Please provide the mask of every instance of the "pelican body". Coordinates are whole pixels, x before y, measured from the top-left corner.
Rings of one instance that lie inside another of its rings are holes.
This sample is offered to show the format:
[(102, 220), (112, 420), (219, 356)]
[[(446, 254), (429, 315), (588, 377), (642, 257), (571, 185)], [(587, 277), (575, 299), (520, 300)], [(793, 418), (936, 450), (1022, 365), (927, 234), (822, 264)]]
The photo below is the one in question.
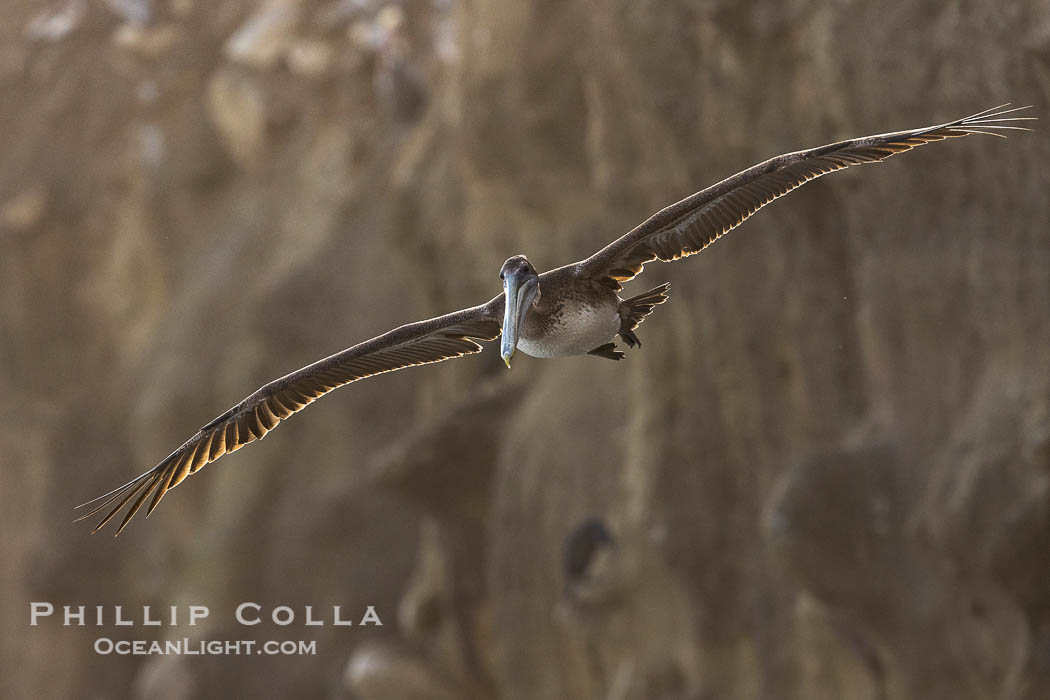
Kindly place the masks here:
[(622, 359), (625, 354), (615, 349), (614, 337), (619, 334), (629, 347), (640, 346), (640, 341), (633, 331), (656, 306), (666, 301), (668, 287), (666, 283), (640, 295), (624, 300), (608, 285), (582, 274), (576, 266), (566, 266), (539, 275), (524, 255), (515, 255), (505, 262), (500, 273), (504, 288), (504, 316), (502, 331), (501, 355), (508, 367), (516, 349), (536, 358), (546, 358), (590, 354), (616, 360)]
[(641, 345), (634, 329), (659, 305), (667, 301), (667, 283), (625, 300), (617, 293), (651, 261), (673, 261), (699, 252), (769, 203), (812, 179), (858, 164), (878, 162), (926, 143), (975, 134), (1002, 136), (1004, 130), (1025, 129), (1012, 123), (1034, 117), (1005, 116), (1026, 108), (1004, 109), (1004, 105), (944, 124), (848, 140), (774, 157), (670, 205), (584, 260), (539, 274), (524, 255), (509, 257), (500, 270), (504, 292), (485, 304), (399, 327), (270, 382), (210, 422), (150, 470), (114, 490), (77, 508), (94, 505), (80, 520), (106, 510), (95, 532), (131, 503), (116, 532), (122, 531), (151, 495), (147, 516), (154, 510), (167, 492), (203, 466), (263, 437), (285, 419), (336, 388), (373, 375), (481, 352), (481, 341), (493, 341), (502, 334), (501, 355), (508, 368), (517, 349), (532, 357), (547, 358), (588, 354), (619, 361), (625, 356), (613, 340), (618, 334), (630, 348)]

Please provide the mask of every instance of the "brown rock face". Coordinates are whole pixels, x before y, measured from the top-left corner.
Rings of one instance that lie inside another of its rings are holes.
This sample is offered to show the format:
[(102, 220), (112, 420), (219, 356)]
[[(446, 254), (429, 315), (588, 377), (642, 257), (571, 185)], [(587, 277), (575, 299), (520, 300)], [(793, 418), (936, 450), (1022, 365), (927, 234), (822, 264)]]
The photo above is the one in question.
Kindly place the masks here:
[[(558, 0), (53, 2), (7, 0), (0, 32), (0, 489), (6, 524), (0, 539), (0, 697), (49, 697), (662, 698), (957, 700), (1046, 698), (1050, 684), (1050, 204), (1050, 10), (1044, 1), (931, 3), (687, 2)], [(957, 140), (818, 180), (774, 204), (703, 254), (672, 265), (650, 265), (628, 294), (671, 281), (671, 297), (638, 331), (645, 345), (619, 364), (591, 357), (552, 361), (518, 358), (509, 373), (495, 353), (369, 379), (326, 398), (265, 440), (202, 470), (116, 541), (70, 525), (71, 507), (150, 467), (204, 424), (269, 379), (403, 323), (481, 302), (498, 293), (500, 262), (522, 251), (542, 270), (586, 256), (665, 205), (767, 157), (834, 140), (945, 121), (1009, 100), (1034, 105), (1037, 133)], [(316, 655), (176, 657), (96, 655), (93, 642), (120, 629), (27, 623), (30, 600), (65, 605), (208, 605), (213, 613), (202, 626), (133, 627), (128, 639), (316, 639)], [(232, 613), (239, 603), (350, 611), (355, 626), (239, 626)], [(380, 612), (382, 627), (356, 625), (368, 605)]]

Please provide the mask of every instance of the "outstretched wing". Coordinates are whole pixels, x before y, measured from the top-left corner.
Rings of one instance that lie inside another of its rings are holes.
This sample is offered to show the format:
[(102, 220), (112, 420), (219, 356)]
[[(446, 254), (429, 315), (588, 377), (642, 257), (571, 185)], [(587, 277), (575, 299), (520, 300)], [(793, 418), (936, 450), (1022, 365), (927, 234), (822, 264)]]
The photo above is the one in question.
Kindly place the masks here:
[(123, 530), (152, 493), (147, 516), (154, 510), (167, 492), (203, 466), (263, 437), (279, 423), (336, 388), (373, 375), (417, 365), (432, 363), (480, 352), (482, 348), (478, 341), (492, 341), (500, 335), (504, 298), (500, 296), (483, 305), (403, 326), (314, 363), (269, 383), (203, 427), (192, 437), (153, 468), (120, 487), (77, 508), (95, 506), (78, 520), (88, 518), (105, 509), (110, 508), (93, 531), (101, 529), (128, 504), (132, 503), (116, 532)]
[(748, 169), (686, 198), (660, 211), (625, 235), (576, 265), (576, 276), (598, 281), (619, 292), (622, 283), (638, 275), (646, 263), (656, 260), (668, 262), (697, 253), (740, 224), (762, 207), (812, 179), (857, 164), (877, 162), (929, 142), (975, 134), (1003, 135), (997, 131), (1024, 128), (1003, 123), (1034, 119), (1034, 117), (1003, 117), (1028, 107), (1005, 109), (1006, 104), (965, 118), (939, 125), (842, 141), (817, 148), (778, 156)]

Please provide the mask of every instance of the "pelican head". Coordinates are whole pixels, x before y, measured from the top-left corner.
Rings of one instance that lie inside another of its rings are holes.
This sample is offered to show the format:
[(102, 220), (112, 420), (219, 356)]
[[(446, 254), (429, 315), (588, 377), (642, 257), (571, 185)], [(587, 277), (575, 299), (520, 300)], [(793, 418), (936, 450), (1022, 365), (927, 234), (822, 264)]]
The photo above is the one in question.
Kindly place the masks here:
[(539, 292), (539, 277), (536, 270), (524, 255), (515, 255), (507, 260), (501, 268), (500, 277), (503, 281), (505, 300), (505, 313), (502, 331), (501, 356), (509, 369), (526, 314)]

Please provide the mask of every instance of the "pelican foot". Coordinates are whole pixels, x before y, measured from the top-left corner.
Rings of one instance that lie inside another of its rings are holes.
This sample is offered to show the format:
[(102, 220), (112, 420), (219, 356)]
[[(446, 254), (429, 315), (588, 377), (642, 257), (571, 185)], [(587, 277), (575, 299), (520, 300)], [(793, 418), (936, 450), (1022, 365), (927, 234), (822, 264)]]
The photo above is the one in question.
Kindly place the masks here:
[(617, 361), (624, 359), (625, 355), (622, 351), (617, 350), (614, 343), (610, 342), (600, 346), (587, 354)]
[(632, 330), (621, 327), (620, 335), (630, 348), (641, 347), (641, 342), (637, 335)]

